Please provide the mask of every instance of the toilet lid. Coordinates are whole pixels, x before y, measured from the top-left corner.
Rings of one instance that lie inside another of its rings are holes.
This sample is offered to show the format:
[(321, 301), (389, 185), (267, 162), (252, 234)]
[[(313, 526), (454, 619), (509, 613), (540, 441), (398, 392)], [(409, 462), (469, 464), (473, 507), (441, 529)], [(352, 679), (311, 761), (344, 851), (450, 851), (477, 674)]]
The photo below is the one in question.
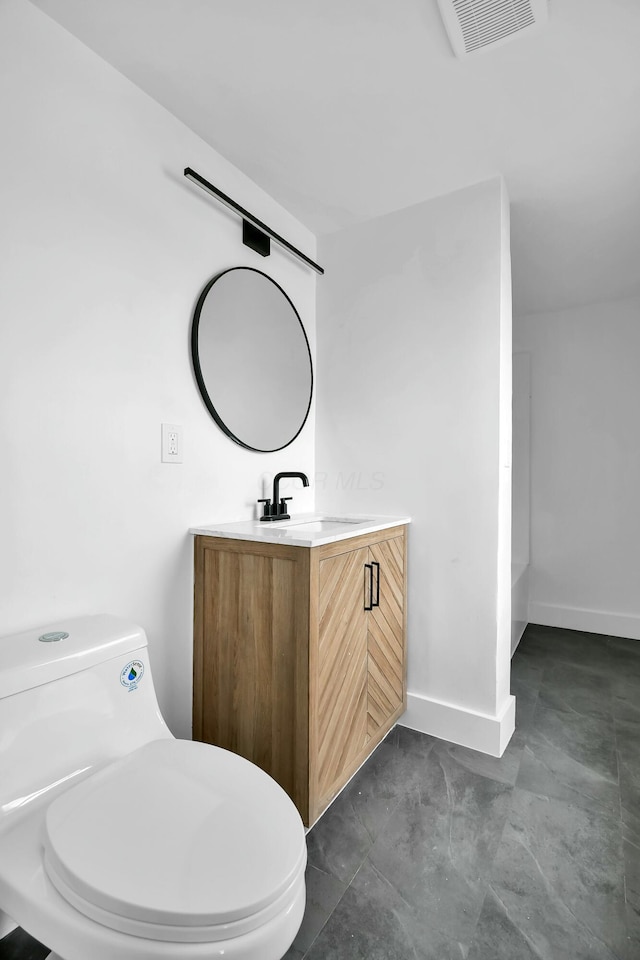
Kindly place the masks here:
[(278, 784), (258, 767), (229, 751), (197, 742), (168, 739), (151, 742), (64, 792), (48, 806), (45, 825), (45, 861), (50, 877), (63, 893), (65, 888), (102, 910), (136, 921), (185, 926), (207, 926), (230, 923), (262, 911), (283, 894), (304, 867), (306, 850), (303, 824), (294, 805)]

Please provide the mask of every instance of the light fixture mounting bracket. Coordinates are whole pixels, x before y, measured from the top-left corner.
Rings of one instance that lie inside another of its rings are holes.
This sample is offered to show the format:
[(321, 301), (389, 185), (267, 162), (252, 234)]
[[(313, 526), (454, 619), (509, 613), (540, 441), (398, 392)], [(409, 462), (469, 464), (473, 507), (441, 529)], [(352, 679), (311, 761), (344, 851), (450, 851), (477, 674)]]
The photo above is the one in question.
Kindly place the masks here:
[(320, 274), (324, 274), (323, 268), (256, 217), (204, 178), (191, 168), (187, 166), (184, 170), (184, 176), (212, 196), (241, 216), (243, 220), (243, 242), (262, 256), (268, 256), (270, 252), (270, 239), (277, 243)]

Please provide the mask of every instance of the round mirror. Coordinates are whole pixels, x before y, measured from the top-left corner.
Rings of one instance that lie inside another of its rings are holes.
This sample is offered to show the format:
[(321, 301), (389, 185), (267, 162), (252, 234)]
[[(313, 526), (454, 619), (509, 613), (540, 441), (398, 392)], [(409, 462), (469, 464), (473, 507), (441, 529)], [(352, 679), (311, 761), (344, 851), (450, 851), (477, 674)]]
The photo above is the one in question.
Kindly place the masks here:
[(192, 331), (192, 355), (195, 375), (205, 404), (218, 425), (237, 443), (249, 449), (262, 452), (279, 450), (292, 442), (301, 430), (307, 418), (312, 398), (313, 376), (310, 348), (300, 317), (285, 291), (266, 274), (252, 268), (236, 267), (225, 271), (211, 280), (203, 290), (195, 309)]

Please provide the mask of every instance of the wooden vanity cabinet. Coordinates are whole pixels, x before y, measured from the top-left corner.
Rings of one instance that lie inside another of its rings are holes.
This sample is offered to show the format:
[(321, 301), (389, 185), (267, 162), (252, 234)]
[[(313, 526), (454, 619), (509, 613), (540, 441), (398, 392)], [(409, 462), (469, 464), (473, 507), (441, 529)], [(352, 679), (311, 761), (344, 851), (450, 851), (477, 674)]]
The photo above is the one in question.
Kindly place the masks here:
[(193, 733), (195, 739), (230, 749), (254, 762), (276, 779), (293, 799), (306, 825), (312, 824), (406, 709), (406, 525), (312, 548), (197, 535), (195, 542), (194, 670)]

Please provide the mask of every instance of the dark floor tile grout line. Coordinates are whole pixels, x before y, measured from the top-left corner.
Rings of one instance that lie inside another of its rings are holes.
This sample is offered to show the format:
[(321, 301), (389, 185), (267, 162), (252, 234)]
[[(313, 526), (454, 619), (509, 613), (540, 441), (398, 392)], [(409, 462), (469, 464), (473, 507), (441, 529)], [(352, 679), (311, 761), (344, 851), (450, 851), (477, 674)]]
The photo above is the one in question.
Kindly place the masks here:
[[(304, 960), (312, 950), (314, 945), (320, 936), (349, 890), (354, 879), (365, 860), (363, 860), (350, 882), (346, 884), (344, 890), (336, 903), (325, 919), (323, 923), (312, 941), (304, 952), (301, 960)], [(317, 867), (316, 868), (326, 876), (330, 876), (334, 879), (338, 879), (332, 874), (327, 874), (327, 872)]]
[[(353, 813), (371, 841), (368, 849), (349, 882), (345, 884), (345, 889), (329, 914), (301, 959), (304, 960), (312, 949), (318, 938), (350, 889), (358, 874), (369, 857), (376, 843), (383, 833), (389, 822), (402, 803), (409, 799), (409, 793), (397, 797), (395, 802), (389, 811), (376, 835), (372, 836), (352, 802), (350, 805)], [(342, 882), (335, 874), (312, 863), (314, 868), (328, 877)], [(372, 862), (372, 868), (386, 883), (390, 883), (377, 869)], [(393, 744), (394, 749), (399, 750), (399, 745)]]
[[(375, 874), (387, 887), (391, 888), (398, 897), (410, 908), (412, 906), (393, 885), (390, 881), (372, 861), (369, 861), (371, 868)], [(364, 860), (358, 871), (359, 873), (365, 861)], [(368, 854), (365, 860), (369, 859)]]
[[(490, 882), (488, 885), (489, 889), (500, 905), (503, 908), (505, 916), (512, 922), (508, 909), (508, 908)], [(544, 959), (529, 936), (525, 933), (522, 933), (524, 938), (531, 950), (540, 960), (544, 960)]]
[[(388, 813), (376, 834), (372, 835), (356, 809), (352, 802), (351, 805), (354, 815), (371, 840), (369, 851), (370, 851), (400, 805), (406, 799), (406, 796), (398, 796), (395, 803)], [(362, 862), (366, 859), (367, 853)]]

